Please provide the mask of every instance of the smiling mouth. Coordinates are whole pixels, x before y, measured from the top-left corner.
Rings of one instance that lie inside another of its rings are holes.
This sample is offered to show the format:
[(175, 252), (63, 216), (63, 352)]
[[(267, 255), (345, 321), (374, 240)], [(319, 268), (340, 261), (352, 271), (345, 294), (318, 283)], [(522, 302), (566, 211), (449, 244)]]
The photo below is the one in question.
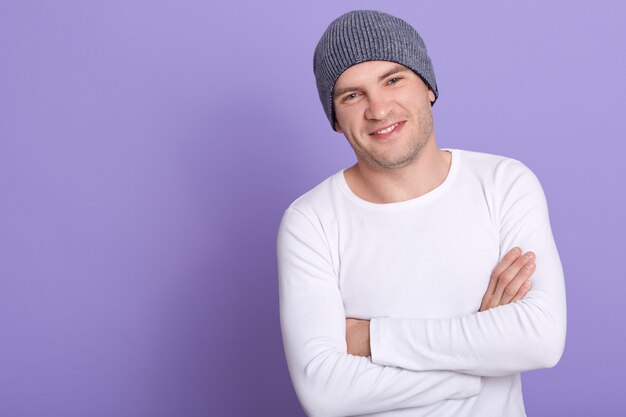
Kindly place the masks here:
[(398, 128), (402, 127), (404, 123), (404, 121), (400, 121), (376, 131), (371, 132), (370, 135), (375, 137), (379, 139), (382, 139), (390, 137), (392, 133), (396, 130), (400, 130)]
[(374, 132), (374, 134), (385, 134), (389, 133), (395, 129), (399, 124), (400, 123), (396, 123), (388, 127)]

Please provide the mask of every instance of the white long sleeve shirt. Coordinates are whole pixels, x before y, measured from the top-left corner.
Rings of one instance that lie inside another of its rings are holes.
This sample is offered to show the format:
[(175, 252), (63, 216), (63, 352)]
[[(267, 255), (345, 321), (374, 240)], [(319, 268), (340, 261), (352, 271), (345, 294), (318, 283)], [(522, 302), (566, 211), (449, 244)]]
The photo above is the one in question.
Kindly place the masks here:
[[(519, 372), (552, 366), (560, 359), (565, 342), (566, 310), (563, 271), (551, 231), (545, 197), (539, 181), (529, 168), (517, 160), (495, 155), (453, 149), (448, 177), (436, 189), (408, 201), (386, 204), (371, 203), (356, 196), (349, 187), (341, 170), (292, 203), (285, 213), (278, 234), (278, 256), (281, 329), (290, 376), (303, 409), (311, 416), (403, 416), (508, 417), (525, 416)], [(504, 255), (515, 245), (536, 253), (536, 269), (531, 278), (533, 286), (523, 300), (478, 313), (492, 271)], [(371, 357), (358, 357), (346, 353), (345, 318), (370, 319)]]

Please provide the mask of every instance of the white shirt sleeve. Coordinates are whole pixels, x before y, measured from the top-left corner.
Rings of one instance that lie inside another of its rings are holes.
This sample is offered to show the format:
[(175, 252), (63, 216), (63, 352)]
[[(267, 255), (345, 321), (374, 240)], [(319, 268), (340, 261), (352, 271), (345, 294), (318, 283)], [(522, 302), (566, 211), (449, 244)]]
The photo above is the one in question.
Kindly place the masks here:
[(566, 307), (563, 271), (550, 226), (547, 204), (543, 190), (535, 174), (519, 161), (511, 160), (497, 169), (495, 176), (495, 215), (500, 234), (500, 258), (516, 245), (525, 252), (531, 250), (536, 254), (536, 269), (531, 277), (532, 287), (528, 294), (519, 301), (462, 317), (447, 319), (420, 319), (376, 318), (370, 321), (370, 338), (373, 363), (384, 365), (392, 365), (413, 371), (449, 370), (484, 376), (501, 376), (529, 370), (554, 366), (561, 357), (564, 347), (566, 331)]
[(280, 319), (287, 364), (296, 393), (306, 413), (311, 416), (340, 416), (373, 413), (388, 410), (429, 405), (447, 399), (458, 399), (472, 397), (480, 392), (481, 378), (461, 373), (445, 371), (413, 371), (373, 364), (369, 358), (348, 355), (345, 337), (345, 313), (336, 275), (333, 270), (330, 249), (327, 244), (319, 221), (311, 220), (300, 211), (290, 207), (285, 213), (279, 230), (277, 246), (279, 281)]

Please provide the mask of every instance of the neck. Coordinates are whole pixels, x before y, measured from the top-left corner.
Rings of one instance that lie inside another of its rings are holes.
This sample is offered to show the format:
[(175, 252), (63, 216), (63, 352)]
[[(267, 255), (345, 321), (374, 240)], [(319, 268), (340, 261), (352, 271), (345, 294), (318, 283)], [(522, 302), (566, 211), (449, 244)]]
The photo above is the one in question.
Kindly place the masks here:
[(451, 156), (450, 152), (439, 150), (432, 139), (416, 159), (405, 167), (390, 169), (374, 167), (361, 160), (345, 171), (345, 178), (351, 190), (359, 197), (367, 201), (380, 204), (400, 202), (412, 199), (427, 193), (440, 185), (444, 181), (448, 174), (451, 162)]

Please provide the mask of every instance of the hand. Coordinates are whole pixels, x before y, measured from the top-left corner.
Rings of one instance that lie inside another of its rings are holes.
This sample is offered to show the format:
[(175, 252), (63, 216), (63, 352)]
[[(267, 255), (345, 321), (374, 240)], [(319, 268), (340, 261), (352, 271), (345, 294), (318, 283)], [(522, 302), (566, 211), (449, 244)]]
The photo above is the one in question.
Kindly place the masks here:
[(369, 330), (370, 320), (350, 319), (349, 317), (346, 321), (346, 337), (348, 353), (357, 356), (371, 356), (370, 343), (370, 335)]
[(520, 248), (515, 247), (508, 252), (494, 270), (491, 276), (488, 288), (482, 300), (481, 306), (479, 311), (484, 311), (494, 307), (517, 301), (524, 297), (530, 289), (531, 285), (530, 277), (535, 269), (535, 254), (532, 252), (527, 252), (523, 256)]

